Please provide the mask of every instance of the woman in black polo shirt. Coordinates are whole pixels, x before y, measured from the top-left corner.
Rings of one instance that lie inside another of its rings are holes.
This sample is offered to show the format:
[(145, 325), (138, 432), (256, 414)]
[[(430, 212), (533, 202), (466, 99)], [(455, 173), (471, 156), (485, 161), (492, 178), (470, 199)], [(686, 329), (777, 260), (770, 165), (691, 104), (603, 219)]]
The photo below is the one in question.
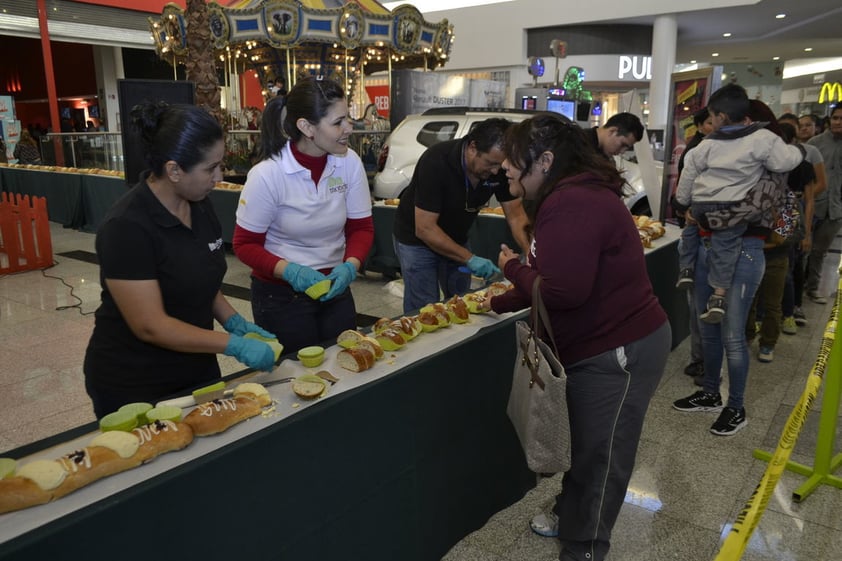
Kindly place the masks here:
[[(227, 268), (220, 225), (207, 196), (221, 176), (224, 147), (221, 127), (209, 113), (195, 106), (160, 104), (137, 105), (131, 112), (132, 121), (140, 132), (149, 169), (138, 183), (110, 209), (96, 237), (102, 295), (84, 365), (86, 387), (98, 418), (129, 402), (152, 401), (217, 380), (221, 374), (215, 354), (224, 353), (254, 368), (271, 370), (275, 353), (267, 343), (242, 336), (251, 331), (269, 338), (274, 336), (239, 316), (219, 290)], [(213, 331), (216, 319), (229, 333)]]

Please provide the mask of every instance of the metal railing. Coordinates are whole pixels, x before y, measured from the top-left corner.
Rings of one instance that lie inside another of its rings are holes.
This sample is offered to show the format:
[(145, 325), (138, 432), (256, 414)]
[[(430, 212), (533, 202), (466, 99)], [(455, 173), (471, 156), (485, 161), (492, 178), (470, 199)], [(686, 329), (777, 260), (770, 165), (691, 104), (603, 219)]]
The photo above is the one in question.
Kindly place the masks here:
[(75, 132), (71, 133), (48, 133), (39, 139), (43, 165), (59, 165), (60, 160), (65, 167), (82, 168), (93, 168), (124, 171), (124, 165), (122, 139), (121, 133), (99, 132)]
[[(49, 133), (39, 138), (43, 165), (60, 165), (76, 168), (95, 168), (119, 171), (125, 171), (124, 166), (122, 137), (121, 133), (100, 132), (76, 132), (72, 133)], [(260, 134), (259, 130), (231, 130), (226, 132), (226, 150), (225, 163), (228, 171), (239, 175), (245, 175), (258, 156)], [(380, 150), (390, 131), (372, 130), (354, 130), (351, 135), (349, 145), (361, 158), (370, 179), (376, 171)]]

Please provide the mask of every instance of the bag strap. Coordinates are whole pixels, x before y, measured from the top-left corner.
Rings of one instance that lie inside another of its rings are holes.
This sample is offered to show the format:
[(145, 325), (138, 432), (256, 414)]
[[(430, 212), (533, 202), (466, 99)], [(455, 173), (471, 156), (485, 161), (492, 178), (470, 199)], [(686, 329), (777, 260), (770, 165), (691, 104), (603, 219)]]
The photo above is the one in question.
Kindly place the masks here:
[(549, 339), (553, 351), (556, 358), (560, 357), (559, 356), (548, 312), (543, 302), (540, 291), (540, 284), (541, 278), (539, 274), (533, 283), (532, 298), (532, 330), (540, 340), (544, 340)]

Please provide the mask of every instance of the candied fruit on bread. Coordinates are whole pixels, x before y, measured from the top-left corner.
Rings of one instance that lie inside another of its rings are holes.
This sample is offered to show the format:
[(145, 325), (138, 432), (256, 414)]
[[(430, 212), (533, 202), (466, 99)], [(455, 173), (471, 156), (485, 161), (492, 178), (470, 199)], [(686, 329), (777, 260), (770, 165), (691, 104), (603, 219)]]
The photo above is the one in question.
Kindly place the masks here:
[(503, 294), (509, 290), (511, 286), (505, 283), (501, 282), (496, 282), (489, 285), (486, 289), (486, 296), (490, 298), (496, 296)]

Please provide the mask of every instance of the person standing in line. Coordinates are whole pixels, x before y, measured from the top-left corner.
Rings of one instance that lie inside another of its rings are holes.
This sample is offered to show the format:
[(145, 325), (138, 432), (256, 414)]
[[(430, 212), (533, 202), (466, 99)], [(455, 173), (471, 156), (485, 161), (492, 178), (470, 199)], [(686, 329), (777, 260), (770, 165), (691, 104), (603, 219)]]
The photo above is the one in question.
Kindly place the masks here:
[[(803, 150), (784, 144), (780, 137), (750, 121), (751, 104), (744, 89), (736, 84), (729, 84), (721, 88), (710, 97), (709, 108), (715, 121), (741, 123), (738, 127), (726, 131), (726, 139), (706, 139), (690, 154), (682, 181), (694, 179), (698, 185), (698, 179), (685, 173), (692, 164), (699, 170), (702, 164), (715, 172), (706, 186), (739, 184), (745, 186), (743, 204), (732, 203), (730, 209), (741, 223), (741, 234), (736, 239), (730, 281), (724, 286), (721, 307), (728, 310), (720, 323), (703, 322), (700, 326), (703, 346), (705, 374), (702, 389), (673, 403), (673, 409), (685, 412), (721, 412), (709, 429), (712, 434), (723, 436), (735, 434), (747, 424), (744, 397), (750, 361), (745, 331), (747, 316), (764, 273), (765, 263), (763, 248), (776, 218), (775, 210), (783, 199), (783, 179), (779, 173), (770, 175), (769, 170), (785, 171), (797, 166), (803, 158)], [(715, 245), (708, 239), (708, 228), (698, 228), (701, 239), (696, 248), (694, 280), (697, 306), (704, 306), (716, 292), (708, 282)], [(722, 363), (727, 356), (729, 387), (728, 402), (724, 409), (720, 391)], [(690, 209), (688, 215), (693, 218), (702, 214)], [(731, 220), (726, 214), (715, 216), (723, 220)], [(696, 205), (695, 190), (692, 203)]]
[[(261, 123), (261, 161), (250, 170), (238, 204), (233, 244), (236, 256), (252, 269), (252, 307), (255, 320), (276, 336), (289, 352), (333, 339), (344, 330), (356, 328), (356, 308), (350, 286), (369, 253), (374, 235), (370, 194), (366, 173), (359, 156), (347, 146), (352, 129), (343, 88), (336, 81), (307, 78), (298, 81), (285, 96), (271, 98), (264, 111)], [(323, 280), (330, 280), (330, 291), (316, 299), (309, 298), (304, 291)]]
[(806, 114), (798, 118), (798, 122), (797, 135), (800, 142), (805, 143), (820, 132), (819, 129), (820, 122), (819, 121), (819, 117), (814, 114)]
[[(827, 189), (827, 181), (824, 160), (819, 150), (814, 145), (801, 143), (797, 136), (799, 125), (799, 120), (794, 114), (788, 113), (778, 118), (779, 125), (790, 124), (796, 132), (796, 142), (805, 148), (806, 152), (805, 159), (813, 168), (814, 182), (805, 188), (801, 197), (802, 224), (804, 228), (804, 236), (800, 244), (795, 245), (792, 249), (790, 257), (790, 273), (787, 277), (787, 284), (785, 288), (783, 305), (784, 315), (784, 332), (790, 334), (797, 334), (797, 326), (807, 326), (807, 319), (802, 307), (806, 277), (806, 260), (812, 246), (812, 234), (814, 222), (814, 214), (815, 196)], [(793, 310), (791, 318), (786, 315), (789, 309)]]
[(807, 262), (807, 277), (805, 283), (806, 294), (814, 303), (825, 304), (828, 299), (818, 292), (824, 259), (836, 235), (842, 228), (842, 102), (831, 109), (829, 126), (827, 130), (809, 140), (808, 144), (818, 148), (824, 160), (827, 174), (827, 189), (815, 197), (815, 224), (813, 230), (812, 245)]
[[(703, 355), (698, 323), (698, 311), (695, 305), (694, 291), (691, 287), (686, 292), (689, 314), (690, 342), (690, 363), (683, 369), (686, 375), (693, 377), (694, 381), (700, 384), (704, 374)], [(708, 135), (713, 131), (713, 119), (706, 106), (695, 113), (693, 119), (696, 131), (686, 146), (678, 162), (678, 178), (684, 167), (684, 161), (687, 154), (694, 148)], [(679, 226), (684, 224), (683, 218), (679, 218)]]
[(707, 107), (703, 107), (694, 114), (693, 120), (696, 131), (686, 145), (679, 159), (677, 170), (679, 178), (684, 166), (685, 158), (688, 152), (694, 148), (708, 135), (714, 131), (713, 118), (710, 114)]
[(493, 262), (472, 252), (468, 243), (468, 232), (482, 207), (495, 195), (500, 203), (515, 241), (523, 248), (528, 244), (525, 229), (527, 218), (520, 199), (510, 194), (505, 174), (500, 170), (503, 159), (502, 145), (505, 133), (512, 123), (506, 119), (490, 118), (477, 125), (463, 138), (438, 143), (428, 148), (418, 161), (410, 184), (401, 195), (393, 230), (395, 251), (400, 263), (404, 287), (403, 308), (406, 313), (440, 300), (440, 290), (445, 299), (469, 291), (471, 279), (469, 272), (486, 280), (500, 272)]
[(525, 265), (517, 254), (503, 244), (497, 263), (515, 287), (486, 304), (498, 314), (530, 307), (534, 282), (539, 276), (541, 296), (549, 314), (559, 358), (567, 373), (567, 403), (570, 418), (572, 466), (565, 474), (552, 514), (534, 517), (529, 526), (542, 536), (558, 536), (562, 546), (559, 559), (566, 561), (603, 561), (609, 551), (611, 533), (626, 495), (647, 408), (664, 371), (671, 344), (670, 322), (655, 296), (649, 280), (636, 226), (621, 197), (624, 181), (616, 168), (593, 149), (585, 131), (553, 114), (543, 113), (513, 126), (506, 139), (504, 166), (512, 195), (532, 200), (530, 230), (533, 235)]
[[(768, 364), (774, 360), (774, 351), (779, 337), (785, 326), (783, 319), (788, 313), (791, 320), (792, 309), (784, 310), (783, 304), (786, 282), (790, 266), (789, 260), (792, 248), (801, 242), (802, 224), (785, 239), (778, 235), (770, 235), (764, 246), (765, 267), (763, 276), (748, 314), (746, 325), (746, 336), (749, 343), (759, 334), (757, 360)], [(787, 144), (794, 143), (795, 131), (789, 124), (778, 124), (770, 108), (760, 100), (751, 100), (750, 119), (754, 122), (767, 122), (766, 128), (779, 135)], [(785, 176), (779, 176), (782, 183), (786, 182), (792, 192), (801, 195), (814, 180), (813, 167), (805, 160)]]
[[(245, 319), (228, 302), (220, 290), (227, 267), (220, 223), (207, 196), (221, 178), (224, 147), (222, 128), (208, 112), (196, 106), (147, 103), (133, 108), (130, 119), (140, 132), (149, 170), (143, 173), (141, 181), (115, 203), (108, 212), (96, 236), (96, 250), (100, 265), (101, 304), (95, 313), (95, 325), (84, 359), (85, 385), (97, 417), (101, 417), (130, 402), (151, 402), (219, 380), (221, 373), (215, 354), (230, 355), (253, 369), (270, 370), (275, 362), (274, 352), (268, 343), (243, 336), (251, 332), (270, 339), (273, 335)], [(218, 321), (228, 333), (214, 331), (213, 320)]]

